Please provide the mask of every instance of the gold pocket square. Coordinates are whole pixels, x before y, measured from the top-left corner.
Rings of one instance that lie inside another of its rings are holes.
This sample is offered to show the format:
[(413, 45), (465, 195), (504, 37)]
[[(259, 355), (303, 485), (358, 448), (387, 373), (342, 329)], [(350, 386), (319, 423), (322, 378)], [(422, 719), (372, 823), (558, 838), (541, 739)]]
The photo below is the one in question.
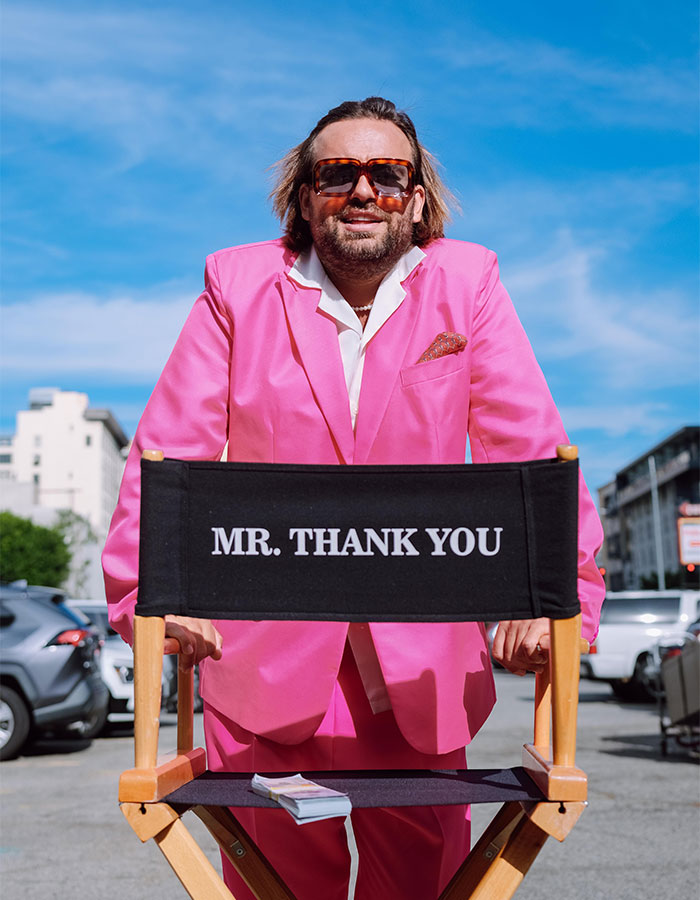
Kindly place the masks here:
[(465, 336), (459, 333), (453, 332), (443, 332), (438, 334), (429, 347), (423, 353), (417, 362), (420, 363), (426, 361), (433, 360), (447, 355), (460, 352), (467, 345), (467, 340)]

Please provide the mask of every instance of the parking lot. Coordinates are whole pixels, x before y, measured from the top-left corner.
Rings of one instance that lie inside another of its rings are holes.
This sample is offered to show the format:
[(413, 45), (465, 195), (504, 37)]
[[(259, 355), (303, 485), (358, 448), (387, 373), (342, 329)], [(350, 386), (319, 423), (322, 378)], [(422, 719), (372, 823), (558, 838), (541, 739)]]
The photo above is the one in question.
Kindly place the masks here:
[[(637, 900), (642, 896), (694, 900), (700, 880), (700, 799), (697, 761), (674, 745), (665, 759), (660, 754), (657, 713), (653, 706), (619, 703), (606, 685), (582, 681), (577, 764), (589, 774), (589, 807), (563, 845), (550, 839), (516, 895), (519, 900)], [(163, 900), (186, 895), (153, 843), (142, 846), (119, 812), (116, 800), (118, 772), (132, 764), (132, 740), (127, 729), (91, 742), (41, 742), (29, 748), (26, 755), (0, 765), (2, 812), (0, 839), (1, 891), (3, 900)], [(495, 767), (519, 764), (519, 746), (530, 739), (533, 678), (522, 679), (497, 671), (498, 707), (468, 752), (472, 767)], [(169, 750), (175, 743), (174, 716), (164, 715), (161, 747)], [(493, 807), (476, 807), (473, 813), (475, 837), (493, 813)], [(201, 835), (201, 827), (191, 814), (192, 830)], [(207, 845), (214, 860), (219, 856), (212, 843)]]

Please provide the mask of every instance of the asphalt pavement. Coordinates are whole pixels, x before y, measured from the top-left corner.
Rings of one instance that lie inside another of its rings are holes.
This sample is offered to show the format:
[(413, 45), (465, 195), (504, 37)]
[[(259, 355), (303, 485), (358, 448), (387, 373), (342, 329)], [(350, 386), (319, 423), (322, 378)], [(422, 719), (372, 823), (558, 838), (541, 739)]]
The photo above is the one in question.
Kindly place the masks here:
[[(661, 757), (657, 712), (653, 706), (617, 702), (606, 685), (582, 681), (577, 764), (589, 775), (589, 806), (563, 844), (550, 838), (515, 897), (519, 900), (637, 900), (641, 897), (696, 900), (700, 883), (700, 783), (697, 760), (673, 745), (667, 758)], [(119, 812), (116, 799), (119, 771), (132, 765), (133, 741), (127, 728), (91, 742), (43, 741), (30, 747), (21, 758), (0, 764), (0, 897), (7, 900), (171, 900), (186, 895), (152, 841), (142, 846)], [(496, 673), (499, 704), (468, 752), (471, 767), (499, 767), (519, 764), (520, 746), (531, 739), (533, 678)], [(211, 860), (218, 861), (218, 852), (192, 813), (185, 818), (206, 847)], [(161, 748), (168, 749), (175, 743), (174, 716), (163, 715)], [(473, 836), (477, 836), (493, 814), (494, 807), (473, 808)]]

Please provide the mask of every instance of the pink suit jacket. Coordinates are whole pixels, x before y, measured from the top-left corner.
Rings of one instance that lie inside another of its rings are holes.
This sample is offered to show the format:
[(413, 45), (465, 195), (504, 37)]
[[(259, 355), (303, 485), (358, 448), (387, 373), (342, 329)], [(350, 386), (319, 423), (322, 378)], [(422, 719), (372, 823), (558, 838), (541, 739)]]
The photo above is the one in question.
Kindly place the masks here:
[[(463, 463), (469, 434), (473, 462), (547, 458), (567, 438), (540, 369), (499, 276), (495, 254), (477, 245), (445, 239), (427, 245), (425, 258), (402, 283), (407, 297), (368, 344), (355, 432), (352, 427), (335, 321), (317, 309), (320, 291), (299, 285), (287, 275), (295, 257), (279, 240), (222, 250), (207, 258), (204, 291), (197, 300), (141, 419), (127, 465), (103, 560), (112, 624), (129, 641), (137, 587), (139, 486), (139, 459), (143, 448), (162, 448), (167, 456), (189, 459), (219, 459), (227, 440), (229, 460), (298, 463)], [(224, 640), (222, 661), (207, 660), (201, 667), (201, 693), (206, 700), (243, 728), (282, 743), (299, 743), (314, 734), (326, 712), (346, 640), (347, 624), (335, 622), (216, 622)], [(488, 716), (496, 696), (482, 624), (383, 624), (370, 628), (396, 720), (406, 740), (423, 753), (443, 753), (466, 745)], [(594, 558), (602, 538), (601, 526), (585, 485), (581, 482), (580, 509), (579, 594), (583, 610), (583, 636), (594, 637), (604, 591)], [(439, 332), (459, 332), (469, 339), (464, 351), (418, 364), (417, 360)]]

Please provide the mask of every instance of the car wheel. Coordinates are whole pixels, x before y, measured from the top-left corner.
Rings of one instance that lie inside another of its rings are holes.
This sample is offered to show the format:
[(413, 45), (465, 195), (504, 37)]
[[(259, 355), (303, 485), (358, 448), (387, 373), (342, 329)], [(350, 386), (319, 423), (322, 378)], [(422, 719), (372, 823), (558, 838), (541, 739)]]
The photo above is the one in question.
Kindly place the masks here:
[(0, 686), (0, 760), (5, 760), (13, 758), (19, 753), (29, 734), (31, 721), (29, 711), (20, 695), (7, 686)]
[(634, 686), (631, 680), (613, 679), (609, 683), (615, 696), (622, 700), (629, 701), (636, 699)]
[(626, 680), (616, 679), (609, 682), (615, 695), (620, 699), (630, 702), (652, 702), (658, 700), (658, 695), (655, 691), (648, 673), (649, 663), (648, 654), (644, 653), (637, 659), (632, 677)]
[(78, 737), (85, 740), (91, 740), (99, 736), (104, 729), (107, 721), (108, 713), (108, 709), (105, 707), (94, 711), (92, 714), (85, 719), (72, 725), (69, 732), (71, 737)]
[(654, 702), (658, 700), (659, 696), (659, 688), (657, 687), (651, 666), (650, 654), (644, 653), (639, 656), (636, 662), (632, 682), (636, 690), (637, 699), (647, 702)]

